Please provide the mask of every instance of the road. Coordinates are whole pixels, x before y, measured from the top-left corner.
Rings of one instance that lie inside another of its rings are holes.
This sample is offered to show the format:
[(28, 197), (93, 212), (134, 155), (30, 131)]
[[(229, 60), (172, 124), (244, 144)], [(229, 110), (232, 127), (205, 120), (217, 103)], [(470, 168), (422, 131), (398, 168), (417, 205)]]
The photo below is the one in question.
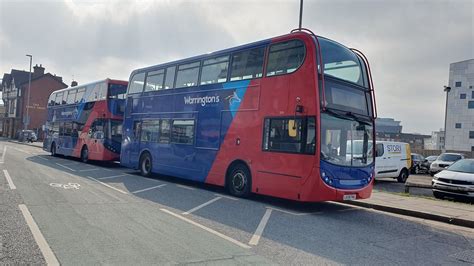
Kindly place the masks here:
[(0, 264), (130, 264), (316, 264), (474, 264), (474, 233), (466, 228), (379, 212), (337, 203), (300, 204), (272, 198), (255, 196), (250, 199), (239, 199), (228, 196), (221, 188), (199, 185), (168, 177), (143, 178), (133, 171), (111, 164), (85, 164), (75, 160), (52, 156), (35, 147), (0, 141), (0, 247)]

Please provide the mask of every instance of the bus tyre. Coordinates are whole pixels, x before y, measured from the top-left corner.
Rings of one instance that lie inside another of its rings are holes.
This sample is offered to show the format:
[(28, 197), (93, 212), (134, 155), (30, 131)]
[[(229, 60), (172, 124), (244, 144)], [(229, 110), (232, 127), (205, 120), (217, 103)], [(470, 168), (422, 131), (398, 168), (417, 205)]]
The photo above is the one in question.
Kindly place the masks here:
[(56, 144), (53, 142), (51, 146), (51, 155), (55, 157), (57, 156), (56, 149)]
[(235, 196), (240, 197), (248, 197), (251, 191), (251, 175), (249, 169), (245, 165), (241, 164), (237, 164), (232, 167), (229, 172), (227, 178), (227, 186), (229, 193)]
[(81, 151), (81, 153), (80, 158), (82, 162), (87, 163), (89, 159), (88, 158), (88, 154), (89, 154), (87, 146), (84, 146)]
[(143, 176), (148, 177), (151, 175), (152, 169), (152, 160), (151, 155), (147, 152), (145, 152), (140, 158), (139, 166), (140, 168), (140, 174)]
[(402, 169), (398, 177), (397, 176), (397, 181), (400, 183), (404, 183), (406, 182), (408, 177), (408, 173), (407, 169), (403, 168), (405, 169)]

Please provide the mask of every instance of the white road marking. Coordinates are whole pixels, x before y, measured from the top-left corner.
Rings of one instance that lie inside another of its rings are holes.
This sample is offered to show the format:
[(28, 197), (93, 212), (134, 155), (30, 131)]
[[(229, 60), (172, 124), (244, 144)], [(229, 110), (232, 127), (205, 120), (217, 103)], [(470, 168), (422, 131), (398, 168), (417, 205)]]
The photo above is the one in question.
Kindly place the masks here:
[(29, 228), (30, 229), (37, 244), (40, 249), (45, 260), (47, 265), (53, 266), (60, 265), (55, 255), (46, 241), (39, 228), (25, 204), (20, 204), (19, 207)]
[(254, 234), (249, 242), (249, 245), (257, 245), (263, 232), (268, 221), (270, 217), (272, 210), (273, 209), (268, 208), (267, 209), (258, 226)]
[(86, 177), (97, 182), (103, 185), (119, 192), (124, 194), (128, 194), (128, 193), (122, 190), (109, 185), (103, 182), (101, 182), (101, 181), (89, 176)]
[(74, 172), (77, 171), (69, 167), (59, 163), (54, 163), (57, 165), (67, 169)]
[(165, 186), (166, 186), (166, 184), (163, 184), (159, 185), (143, 189), (131, 192), (133, 194), (144, 192), (150, 190), (157, 188), (159, 188)]
[(7, 150), (7, 146), (5, 145), (3, 149), (2, 158), (1, 156), (1, 161), (0, 162), (3, 163), (4, 163), (5, 159), (6, 152)]
[(80, 172), (85, 172), (92, 171), (101, 170), (98, 168), (91, 168), (92, 169), (77, 170)]
[(296, 216), (300, 216), (312, 214), (318, 213), (322, 213), (320, 212), (305, 212), (307, 213), (299, 212), (295, 212), (278, 208), (273, 207), (269, 207), (267, 206), (268, 209), (270, 209), (280, 212)]
[(237, 201), (240, 199), (229, 196), (216, 193), (214, 195), (224, 198), (232, 200)]
[(250, 249), (251, 247), (237, 240), (225, 235), (205, 226), (191, 220), (178, 214), (172, 212), (166, 209), (160, 208), (160, 210), (173, 216), (186, 222), (196, 226), (206, 231), (226, 240), (239, 246), (246, 249)]
[(101, 180), (111, 179), (114, 178), (127, 176), (126, 174), (122, 174), (121, 175), (117, 175), (105, 177), (96, 178), (98, 179)]
[(195, 190), (195, 188), (183, 185), (179, 184), (178, 184), (175, 186), (182, 188), (190, 190)]
[(16, 187), (13, 182), (7, 170), (5, 169), (4, 168), (3, 172), (7, 181), (8, 184), (11, 190), (15, 190), (16, 188)]
[(76, 183), (60, 184), (62, 183), (50, 183), (49, 185), (52, 187), (58, 188), (71, 189), (73, 188), (77, 190), (78, 189), (80, 188), (80, 184)]
[(33, 154), (29, 152), (22, 149), (21, 149), (14, 147), (12, 148), (18, 151), (32, 155)]
[(77, 162), (73, 162), (71, 163), (63, 163), (63, 165), (69, 166), (81, 164), (82, 163)]
[(38, 156), (35, 158), (39, 158), (43, 160), (49, 161), (50, 160), (42, 156)]
[(195, 207), (196, 208), (193, 208), (188, 211), (182, 213), (183, 215), (187, 215), (204, 207), (216, 201), (221, 199), (223, 197), (217, 197), (215, 198), (210, 200), (200, 205)]

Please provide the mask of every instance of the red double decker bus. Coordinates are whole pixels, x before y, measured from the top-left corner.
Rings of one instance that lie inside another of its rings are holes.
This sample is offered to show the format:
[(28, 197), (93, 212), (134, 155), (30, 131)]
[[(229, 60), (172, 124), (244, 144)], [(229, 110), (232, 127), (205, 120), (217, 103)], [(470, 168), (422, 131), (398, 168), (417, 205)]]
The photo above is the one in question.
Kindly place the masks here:
[(122, 136), (122, 126), (126, 91), (128, 82), (126, 81), (107, 79), (91, 83), (64, 89), (53, 92), (50, 96), (48, 104), (48, 114), (46, 126), (46, 136), (43, 146), (44, 150), (52, 153), (52, 155), (62, 155), (80, 158), (85, 162), (89, 160), (102, 160), (107, 161), (119, 159)]
[(300, 201), (346, 200), (366, 198), (371, 195), (374, 173), (374, 132), (375, 108), (374, 94), (368, 62), (362, 53), (329, 39), (318, 36), (307, 30), (299, 30), (286, 35), (212, 53), (135, 70), (130, 76), (124, 122), (124, 137), (122, 143), (121, 164), (128, 167), (139, 169), (142, 175), (149, 175), (153, 172), (227, 187), (230, 193), (237, 196), (245, 196), (252, 192)]

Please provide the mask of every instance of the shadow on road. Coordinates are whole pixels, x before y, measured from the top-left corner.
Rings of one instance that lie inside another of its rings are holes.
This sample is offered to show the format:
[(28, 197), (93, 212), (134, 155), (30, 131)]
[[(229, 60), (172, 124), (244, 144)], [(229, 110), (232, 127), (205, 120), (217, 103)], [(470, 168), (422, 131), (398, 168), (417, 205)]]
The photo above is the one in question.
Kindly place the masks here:
[[(253, 194), (252, 198), (235, 200), (224, 197), (194, 212), (189, 217), (218, 231), (247, 242), (254, 233), (268, 208), (272, 209), (271, 217), (266, 226), (261, 242), (269, 241), (322, 257), (334, 262), (347, 264), (352, 263), (364, 264), (373, 263), (376, 257), (377, 263), (408, 264), (427, 264), (427, 256), (434, 262), (444, 261), (453, 249), (430, 254), (430, 249), (444, 250), (439, 248), (440, 241), (453, 233), (434, 230), (428, 226), (393, 216), (332, 202), (314, 203), (302, 203)], [(123, 168), (117, 163), (96, 162), (85, 165), (79, 161), (45, 155), (27, 157), (29, 161), (59, 170), (68, 172), (88, 180), (87, 176), (92, 176), (93, 172), (70, 171), (56, 164), (60, 162), (77, 162), (77, 166), (68, 164), (70, 168), (105, 167), (110, 171), (96, 171), (94, 178), (117, 175), (125, 173), (132, 174), (117, 178), (103, 179), (99, 181), (131, 193), (163, 183), (168, 185), (161, 188), (133, 194), (139, 198), (162, 205), (184, 215), (197, 206), (223, 195), (227, 195), (223, 188), (189, 181), (168, 176), (155, 175), (150, 178), (142, 177), (132, 170)], [(391, 188), (404, 185), (394, 182), (379, 181), (375, 186)], [(449, 236), (466, 248), (469, 244), (462, 235)], [(419, 245), (424, 247), (419, 253), (410, 252), (406, 255), (407, 250), (419, 250)], [(305, 256), (304, 253), (298, 252), (298, 256)], [(175, 185), (183, 185), (189, 188), (183, 188)], [(460, 247), (459, 251), (465, 250)], [(404, 257), (399, 255), (405, 253)]]

